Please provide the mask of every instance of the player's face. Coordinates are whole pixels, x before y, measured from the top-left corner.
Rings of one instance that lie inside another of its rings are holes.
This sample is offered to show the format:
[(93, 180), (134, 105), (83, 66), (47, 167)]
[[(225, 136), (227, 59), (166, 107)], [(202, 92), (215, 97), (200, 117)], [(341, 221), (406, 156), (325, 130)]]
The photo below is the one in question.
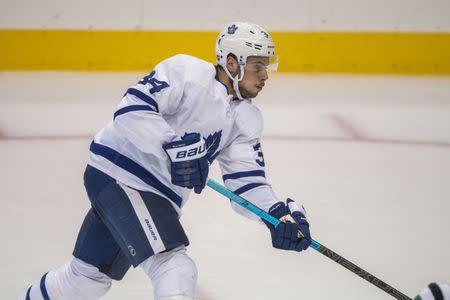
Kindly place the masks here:
[(247, 62), (244, 70), (244, 74), (243, 78), (239, 83), (239, 87), (241, 95), (245, 98), (252, 98), (256, 97), (263, 88), (268, 77), (267, 67), (269, 63), (269, 57), (263, 57), (251, 56), (247, 58)]

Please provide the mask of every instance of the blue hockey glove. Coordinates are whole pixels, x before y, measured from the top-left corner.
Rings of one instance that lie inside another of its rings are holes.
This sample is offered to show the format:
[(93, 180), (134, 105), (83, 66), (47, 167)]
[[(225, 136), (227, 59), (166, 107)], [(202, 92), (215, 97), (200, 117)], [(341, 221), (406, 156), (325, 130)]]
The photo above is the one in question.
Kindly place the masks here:
[(176, 185), (192, 189), (193, 187), (196, 194), (201, 192), (205, 186), (209, 170), (209, 163), (206, 155), (207, 153), (205, 142), (198, 133), (190, 133), (184, 135), (181, 139), (164, 144), (163, 147), (171, 161), (171, 182)]
[[(288, 198), (286, 204), (282, 202), (279, 202), (273, 205), (269, 210), (270, 214), (281, 221), (281, 222), (276, 228), (267, 221), (263, 220), (271, 232), (272, 244), (274, 248), (297, 251), (299, 252), (307, 249), (311, 242), (311, 237), (309, 228), (309, 224), (305, 216), (306, 214), (302, 206), (300, 206), (292, 199)], [(299, 238), (297, 234), (299, 230), (304, 236), (303, 238)]]

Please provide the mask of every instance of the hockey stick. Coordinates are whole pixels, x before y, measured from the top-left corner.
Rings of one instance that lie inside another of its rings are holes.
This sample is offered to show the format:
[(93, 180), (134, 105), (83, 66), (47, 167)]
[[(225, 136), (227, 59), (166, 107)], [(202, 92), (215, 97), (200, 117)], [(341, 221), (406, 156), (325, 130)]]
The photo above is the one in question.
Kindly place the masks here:
[[(412, 300), (412, 299), (386, 283), (346, 259), (333, 251), (314, 240), (312, 238), (310, 247), (316, 250), (357, 275), (384, 291), (397, 299), (404, 300)], [(276, 226), (280, 223), (280, 220), (272, 216), (247, 200), (235, 194), (212, 179), (208, 179), (207, 184), (208, 186), (258, 216)], [(298, 236), (303, 236), (300, 231)]]

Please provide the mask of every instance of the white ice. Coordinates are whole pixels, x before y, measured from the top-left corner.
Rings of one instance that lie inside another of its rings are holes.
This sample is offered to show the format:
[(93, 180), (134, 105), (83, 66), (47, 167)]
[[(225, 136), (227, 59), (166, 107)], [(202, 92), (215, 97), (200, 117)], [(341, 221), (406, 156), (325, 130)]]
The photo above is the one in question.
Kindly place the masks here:
[[(450, 282), (450, 77), (432, 77), (293, 75), (277, 74), (272, 76), (265, 89), (255, 101), (265, 116), (265, 135), (262, 141), (269, 181), (280, 198), (291, 197), (304, 204), (307, 210), (314, 238), (364, 269), (412, 297), (430, 282)], [(109, 121), (125, 89), (145, 73), (1, 72), (0, 77), (0, 238), (0, 299), (14, 299), (44, 273), (70, 258), (79, 227), (89, 206), (82, 182), (82, 176), (92, 135)], [(271, 248), (268, 229), (234, 213), (229, 207), (229, 201), (207, 188), (201, 196), (193, 195), (186, 206), (181, 220), (190, 239), (189, 253), (196, 261), (199, 271), (198, 300), (292, 299), (392, 299), (387, 294), (312, 249), (304, 253), (284, 252)], [(152, 287), (142, 271), (136, 269), (129, 272), (123, 281), (115, 283), (105, 299), (152, 299)], [(212, 171), (211, 178), (221, 179), (216, 165)]]

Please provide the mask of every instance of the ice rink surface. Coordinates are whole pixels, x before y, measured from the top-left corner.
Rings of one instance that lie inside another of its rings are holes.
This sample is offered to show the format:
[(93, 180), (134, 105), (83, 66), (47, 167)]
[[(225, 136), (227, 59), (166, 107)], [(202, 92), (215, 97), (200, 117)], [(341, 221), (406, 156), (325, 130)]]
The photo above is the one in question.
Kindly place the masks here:
[[(262, 141), (269, 181), (280, 198), (291, 197), (304, 204), (307, 210), (313, 238), (412, 297), (430, 282), (450, 282), (450, 77), (427, 77), (299, 75), (274, 74), (255, 103), (260, 107), (265, 117), (265, 134)], [(82, 182), (82, 176), (88, 154), (88, 147), (94, 133), (110, 120), (121, 97), (127, 87), (134, 84), (144, 73), (111, 73), (3, 72), (0, 76), (0, 188), (1, 192), (0, 227), (1, 242), (0, 275), (1, 299), (14, 299), (44, 273), (69, 259), (79, 227), (89, 206)], [(196, 262), (199, 270), (198, 300), (294, 299), (392, 299), (388, 295), (312, 249), (300, 254), (276, 250), (271, 247), (268, 229), (237, 214), (231, 209), (228, 200), (208, 188), (201, 196), (193, 195), (185, 207), (181, 220), (190, 239), (189, 252)], [(140, 268), (129, 271), (124, 281), (115, 283), (105, 299), (152, 299), (152, 287)], [(222, 182), (218, 167), (214, 166), (211, 176)]]

